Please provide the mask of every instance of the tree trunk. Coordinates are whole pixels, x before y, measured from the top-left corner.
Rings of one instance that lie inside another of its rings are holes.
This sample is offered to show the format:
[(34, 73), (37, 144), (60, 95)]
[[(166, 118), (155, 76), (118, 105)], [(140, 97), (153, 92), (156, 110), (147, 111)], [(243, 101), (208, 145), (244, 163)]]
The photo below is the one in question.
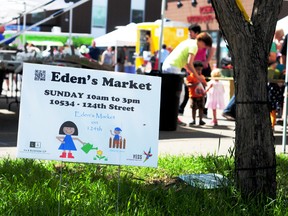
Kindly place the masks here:
[(235, 0), (212, 0), (212, 4), (223, 36), (228, 42), (234, 68), (235, 96), (236, 96), (236, 128), (235, 151), (235, 169), (236, 173), (235, 178), (237, 186), (241, 190), (242, 195), (246, 196), (261, 194), (274, 198), (276, 195), (276, 162), (273, 135), (269, 113), (269, 106), (267, 92), (267, 78), (268, 58), (278, 16), (282, 4), (282, 0), (255, 0), (251, 20), (251, 22), (248, 21), (238, 7)]

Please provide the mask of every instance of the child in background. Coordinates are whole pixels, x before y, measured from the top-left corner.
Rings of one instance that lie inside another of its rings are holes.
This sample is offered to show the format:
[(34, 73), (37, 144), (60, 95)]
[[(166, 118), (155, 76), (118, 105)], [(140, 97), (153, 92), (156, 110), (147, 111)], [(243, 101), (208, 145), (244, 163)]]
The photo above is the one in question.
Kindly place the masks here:
[(189, 89), (189, 95), (192, 111), (192, 120), (193, 120), (189, 125), (190, 127), (196, 124), (196, 111), (199, 110), (199, 125), (205, 125), (206, 123), (202, 120), (203, 116), (204, 105), (205, 89), (204, 89), (207, 84), (205, 78), (202, 74), (203, 64), (199, 61), (195, 61), (194, 63), (194, 67), (200, 77), (200, 81), (191, 73), (187, 76), (186, 80), (188, 89)]
[(221, 77), (221, 74), (220, 69), (214, 69), (211, 73), (212, 80), (207, 83), (208, 88), (207, 88), (206, 92), (207, 96), (207, 100), (205, 106), (205, 108), (212, 109), (213, 113), (212, 122), (211, 120), (211, 125), (217, 126), (218, 125), (217, 116), (217, 109), (223, 109), (225, 108), (224, 101), (224, 87), (222, 83), (217, 79), (217, 77)]

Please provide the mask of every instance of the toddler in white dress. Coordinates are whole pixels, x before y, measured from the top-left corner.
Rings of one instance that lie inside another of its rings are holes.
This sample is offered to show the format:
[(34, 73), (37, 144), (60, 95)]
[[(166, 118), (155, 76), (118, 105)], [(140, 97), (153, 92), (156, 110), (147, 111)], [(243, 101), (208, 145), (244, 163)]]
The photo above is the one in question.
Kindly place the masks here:
[(207, 88), (206, 90), (207, 98), (205, 106), (205, 108), (212, 109), (213, 113), (212, 121), (211, 124), (215, 126), (218, 125), (217, 116), (217, 109), (223, 109), (225, 108), (224, 99), (224, 87), (222, 83), (217, 79), (217, 77), (221, 77), (221, 74), (220, 69), (215, 69), (211, 72), (211, 76), (212, 78), (207, 84)]

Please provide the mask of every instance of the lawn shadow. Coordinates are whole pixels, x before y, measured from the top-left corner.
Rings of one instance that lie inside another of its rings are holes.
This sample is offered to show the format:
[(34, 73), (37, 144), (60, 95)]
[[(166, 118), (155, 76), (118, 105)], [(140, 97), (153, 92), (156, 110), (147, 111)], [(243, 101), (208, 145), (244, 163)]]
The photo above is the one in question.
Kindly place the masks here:
[(0, 129), (0, 147), (16, 147), (17, 145), (17, 141), (18, 125), (19, 113), (17, 109), (16, 111), (5, 109), (1, 109), (0, 107), (0, 122), (1, 120)]

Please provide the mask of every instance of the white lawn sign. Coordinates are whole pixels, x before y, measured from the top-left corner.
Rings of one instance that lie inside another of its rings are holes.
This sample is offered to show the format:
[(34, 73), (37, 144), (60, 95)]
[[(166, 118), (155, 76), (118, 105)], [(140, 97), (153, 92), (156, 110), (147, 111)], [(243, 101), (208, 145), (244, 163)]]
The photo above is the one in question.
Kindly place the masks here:
[(24, 63), (22, 86), (17, 147), (17, 157), (25, 158), (66, 161), (72, 162), (95, 163), (119, 165), (126, 165), (152, 167), (157, 167), (158, 157), (158, 143), (161, 77), (112, 72), (37, 64)]

